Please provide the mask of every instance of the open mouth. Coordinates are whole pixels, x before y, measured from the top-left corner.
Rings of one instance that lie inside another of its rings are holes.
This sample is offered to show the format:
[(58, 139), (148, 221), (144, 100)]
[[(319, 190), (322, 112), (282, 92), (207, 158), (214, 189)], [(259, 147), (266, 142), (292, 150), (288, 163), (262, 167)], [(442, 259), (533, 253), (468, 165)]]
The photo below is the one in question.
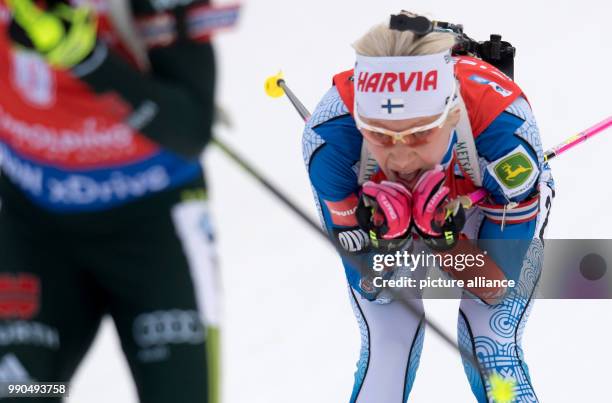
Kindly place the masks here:
[(414, 171), (409, 173), (404, 173), (396, 171), (392, 171), (394, 176), (395, 176), (397, 181), (401, 183), (405, 186), (410, 189), (415, 183), (421, 172), (420, 168), (419, 170)]

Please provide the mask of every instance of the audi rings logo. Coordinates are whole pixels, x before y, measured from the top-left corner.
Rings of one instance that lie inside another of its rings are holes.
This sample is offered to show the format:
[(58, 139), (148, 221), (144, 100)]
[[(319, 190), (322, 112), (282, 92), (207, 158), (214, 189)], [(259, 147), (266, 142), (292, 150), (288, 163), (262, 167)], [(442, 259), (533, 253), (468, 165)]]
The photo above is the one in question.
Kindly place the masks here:
[(171, 310), (167, 311), (156, 311), (139, 315), (134, 321), (133, 330), (135, 341), (141, 348), (145, 348), (167, 344), (177, 344), (184, 343), (197, 344), (203, 342), (205, 337), (204, 328), (201, 320), (197, 312), (193, 310)]

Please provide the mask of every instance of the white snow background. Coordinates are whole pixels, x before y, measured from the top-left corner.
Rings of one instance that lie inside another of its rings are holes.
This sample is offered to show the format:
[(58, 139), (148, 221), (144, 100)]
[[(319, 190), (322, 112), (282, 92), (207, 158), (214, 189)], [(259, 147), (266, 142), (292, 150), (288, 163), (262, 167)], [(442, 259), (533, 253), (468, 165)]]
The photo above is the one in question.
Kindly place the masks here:
[[(286, 1), (258, 0), (245, 3), (238, 30), (216, 36), (219, 70), (218, 101), (231, 112), (234, 129), (218, 129), (217, 135), (227, 141), (313, 217), (317, 217), (301, 154), (302, 123), (286, 99), (268, 99), (262, 90), (265, 78), (283, 69), (288, 84), (311, 111), (329, 86), (333, 74), (353, 66), (353, 51), (349, 45), (373, 25), (403, 8), (427, 14), (440, 20), (462, 23), (471, 37), (484, 41), (490, 33), (499, 33), (518, 48), (514, 76), (531, 101), (546, 149), (612, 114), (612, 36), (609, 26), (612, 4), (599, 0), (567, 1), (396, 1), (336, 0)], [(224, 403), (333, 403), (349, 401), (359, 346), (359, 334), (346, 294), (343, 272), (335, 253), (304, 224), (215, 148), (210, 147), (204, 158), (210, 183), (224, 286), (223, 369)], [(542, 402), (599, 402), (608, 400), (612, 353), (612, 301), (577, 301), (537, 300), (525, 332), (524, 349), (537, 394)], [(547, 234), (551, 238), (612, 238), (610, 172), (612, 129), (551, 162), (558, 189)], [(106, 320), (94, 345), (74, 380), (69, 403), (136, 402), (135, 392), (111, 322)], [(410, 402), (474, 402), (458, 353), (447, 346), (429, 330)], [(456, 332), (457, 301), (426, 301), (427, 315), (454, 336)]]

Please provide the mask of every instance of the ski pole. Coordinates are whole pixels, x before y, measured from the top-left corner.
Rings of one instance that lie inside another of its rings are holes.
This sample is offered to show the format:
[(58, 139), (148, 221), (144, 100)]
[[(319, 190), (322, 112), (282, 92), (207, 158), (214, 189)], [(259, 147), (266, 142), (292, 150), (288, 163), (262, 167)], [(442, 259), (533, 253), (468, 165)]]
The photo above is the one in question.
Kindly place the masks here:
[(318, 232), (322, 231), (319, 225), (310, 217), (304, 212), (280, 190), (261, 174), (241, 156), (229, 146), (222, 141), (216, 138), (213, 138), (212, 142), (228, 157), (248, 173), (263, 186), (275, 196), (287, 207), (301, 218), (312, 229)]
[(585, 130), (567, 139), (563, 142), (547, 151), (544, 156), (544, 160), (547, 161), (554, 158), (579, 144), (584, 142), (588, 139), (603, 131), (612, 125), (612, 116), (609, 117)]
[[(605, 119), (575, 135), (570, 137), (561, 143), (548, 150), (544, 154), (544, 161), (547, 162), (562, 154), (572, 148), (584, 142), (588, 139), (602, 132), (606, 129), (612, 126), (612, 116), (610, 116)], [(481, 201), (488, 196), (488, 192), (484, 189), (481, 188), (465, 196), (460, 196), (457, 201), (462, 204), (464, 208), (469, 208)], [(454, 208), (455, 206), (452, 202), (447, 208)]]

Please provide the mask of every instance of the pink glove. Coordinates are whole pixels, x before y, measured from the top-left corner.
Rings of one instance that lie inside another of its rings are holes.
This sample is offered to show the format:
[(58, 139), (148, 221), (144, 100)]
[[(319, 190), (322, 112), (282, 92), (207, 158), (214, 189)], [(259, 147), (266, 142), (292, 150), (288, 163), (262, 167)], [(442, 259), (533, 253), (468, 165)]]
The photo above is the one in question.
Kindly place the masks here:
[(360, 227), (372, 237), (372, 233), (379, 239), (389, 240), (401, 237), (407, 233), (411, 225), (412, 207), (412, 196), (409, 190), (405, 188), (402, 184), (388, 181), (383, 181), (379, 184), (369, 181), (362, 185), (362, 192), (357, 212), (357, 216)]
[(443, 224), (445, 211), (442, 207), (446, 204), (449, 192), (449, 188), (443, 185), (445, 174), (441, 165), (437, 165), (436, 167), (422, 174), (414, 187), (413, 213), (416, 227), (423, 235), (431, 237), (439, 237), (441, 234), (439, 226), (431, 225), (435, 222)]
[(433, 169), (423, 173), (417, 182), (414, 189), (413, 208), (414, 221), (418, 231), (432, 249), (439, 250), (447, 250), (453, 247), (458, 240), (465, 223), (465, 212), (460, 203), (454, 210), (447, 213), (446, 206), (448, 202), (449, 188), (444, 185), (445, 175), (442, 166), (438, 165)]

